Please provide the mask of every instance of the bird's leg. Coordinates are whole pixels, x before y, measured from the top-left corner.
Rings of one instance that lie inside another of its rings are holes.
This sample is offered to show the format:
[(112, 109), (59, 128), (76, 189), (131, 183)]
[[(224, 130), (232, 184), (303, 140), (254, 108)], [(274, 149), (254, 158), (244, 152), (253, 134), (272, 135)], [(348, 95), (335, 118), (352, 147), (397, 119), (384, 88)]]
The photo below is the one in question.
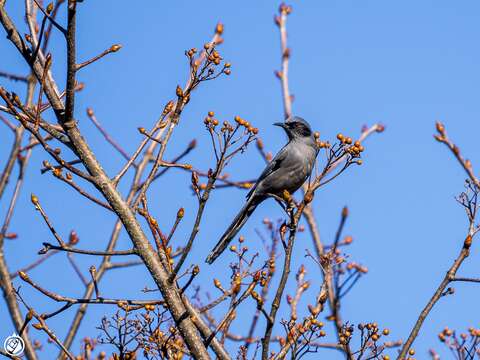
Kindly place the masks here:
[(275, 194), (268, 194), (272, 197), (273, 197), (282, 208), (285, 212), (290, 220), (290, 221), (287, 226), (291, 229), (293, 229), (294, 225), (293, 218), (293, 212), (296, 206), (295, 202), (294, 202), (292, 197), (291, 197), (287, 200)]
[(295, 226), (294, 215), (294, 210), (296, 206), (296, 205), (292, 198), (287, 203), (286, 212), (289, 217), (290, 221), (289, 220), (288, 226), (290, 229), (290, 231), (294, 230)]
[(291, 215), (295, 207), (295, 203), (294, 203), (293, 199), (289, 199), (291, 200), (286, 202), (287, 203), (286, 207), (286, 211), (288, 215)]

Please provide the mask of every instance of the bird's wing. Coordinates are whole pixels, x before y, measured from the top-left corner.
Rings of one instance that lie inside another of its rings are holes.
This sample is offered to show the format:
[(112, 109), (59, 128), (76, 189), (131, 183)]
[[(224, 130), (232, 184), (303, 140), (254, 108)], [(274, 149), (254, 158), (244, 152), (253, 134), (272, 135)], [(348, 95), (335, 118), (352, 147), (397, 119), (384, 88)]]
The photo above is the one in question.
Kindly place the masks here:
[(280, 167), (282, 163), (285, 159), (287, 155), (287, 149), (286, 151), (287, 146), (284, 146), (277, 154), (269, 163), (263, 171), (255, 183), (255, 184), (246, 196), (248, 199), (252, 196), (256, 189), (258, 184), (264, 179), (275, 171)]

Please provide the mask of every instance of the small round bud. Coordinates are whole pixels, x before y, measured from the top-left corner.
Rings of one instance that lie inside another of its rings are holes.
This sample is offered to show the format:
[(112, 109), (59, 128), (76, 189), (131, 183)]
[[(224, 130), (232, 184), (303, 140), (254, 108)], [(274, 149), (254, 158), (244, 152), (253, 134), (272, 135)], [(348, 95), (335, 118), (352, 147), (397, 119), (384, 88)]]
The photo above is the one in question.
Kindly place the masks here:
[(440, 122), (436, 122), (436, 130), (440, 133), (441, 133), (445, 132), (445, 128), (443, 124)]
[(52, 13), (54, 7), (53, 3), (49, 3), (47, 7), (46, 6), (46, 10), (47, 14), (51, 14), (51, 11)]
[(172, 100), (168, 102), (165, 106), (163, 113), (165, 115), (169, 113), (173, 108), (174, 107), (174, 103)]
[(183, 207), (181, 207), (177, 212), (177, 217), (178, 219), (182, 219), (184, 216), (185, 211)]
[(308, 191), (305, 193), (304, 200), (306, 204), (310, 203), (313, 199), (314, 195), (313, 195), (314, 193), (310, 191)]
[(469, 233), (466, 238), (464, 242), (464, 248), (470, 248), (470, 247), (472, 243), (472, 237)]
[(57, 177), (58, 178), (60, 178), (62, 175), (62, 169), (57, 167), (58, 168), (54, 168), (52, 171), (53, 175)]
[(31, 201), (34, 205), (38, 205), (38, 203), (39, 201), (37, 196), (33, 194), (31, 194)]
[(184, 93), (183, 95), (183, 90), (178, 84), (176, 88), (176, 93), (177, 97), (181, 98), (182, 96), (183, 98)]
[(215, 30), (216, 34), (221, 35), (223, 34), (224, 30), (224, 25), (222, 23), (218, 23), (216, 26)]
[(192, 271), (192, 274), (196, 276), (200, 271), (200, 269), (198, 265), (195, 265)]
[(70, 233), (69, 238), (69, 240), (68, 244), (70, 245), (74, 245), (78, 244), (79, 240), (78, 234), (77, 234), (75, 230), (74, 232), (73, 229)]
[(29, 280), (29, 278), (27, 274), (23, 271), (19, 271), (18, 274), (22, 280), (27, 281)]
[(122, 47), (123, 46), (119, 44), (115, 44), (111, 46), (110, 49), (111, 52), (115, 52), (119, 51)]

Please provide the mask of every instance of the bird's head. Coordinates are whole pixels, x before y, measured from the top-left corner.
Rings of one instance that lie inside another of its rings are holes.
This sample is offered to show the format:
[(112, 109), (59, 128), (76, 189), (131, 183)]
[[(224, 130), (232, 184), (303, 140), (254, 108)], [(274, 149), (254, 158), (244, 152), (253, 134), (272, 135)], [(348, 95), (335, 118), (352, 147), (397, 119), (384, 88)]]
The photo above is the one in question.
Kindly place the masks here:
[(286, 132), (290, 140), (294, 139), (309, 138), (312, 136), (312, 131), (310, 126), (307, 121), (302, 118), (295, 116), (291, 116), (283, 122), (274, 123), (275, 126), (279, 126), (283, 128)]

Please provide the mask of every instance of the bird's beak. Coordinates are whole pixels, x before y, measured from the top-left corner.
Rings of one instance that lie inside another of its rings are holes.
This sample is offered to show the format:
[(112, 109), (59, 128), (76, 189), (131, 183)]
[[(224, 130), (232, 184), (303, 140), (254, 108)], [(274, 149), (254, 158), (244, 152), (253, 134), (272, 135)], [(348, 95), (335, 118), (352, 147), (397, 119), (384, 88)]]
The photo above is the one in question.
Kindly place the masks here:
[(282, 122), (278, 122), (273, 124), (274, 126), (278, 126), (284, 128), (284, 129), (286, 128), (286, 124)]

